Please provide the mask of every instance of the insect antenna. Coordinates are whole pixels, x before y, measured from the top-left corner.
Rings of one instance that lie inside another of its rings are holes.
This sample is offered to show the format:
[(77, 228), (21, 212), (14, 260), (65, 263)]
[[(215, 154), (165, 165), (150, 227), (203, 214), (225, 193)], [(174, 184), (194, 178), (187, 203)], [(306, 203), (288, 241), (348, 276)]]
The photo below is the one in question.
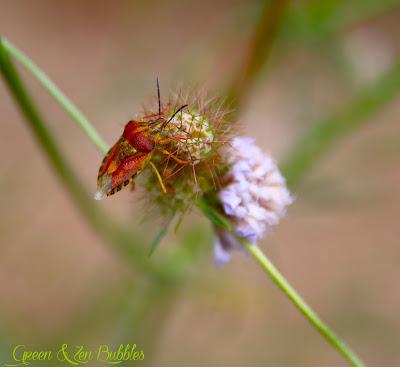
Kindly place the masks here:
[(189, 105), (186, 104), (184, 105), (183, 105), (177, 109), (171, 117), (161, 125), (160, 130), (163, 130), (172, 119), (181, 111), (186, 107)]
[(160, 117), (161, 113), (161, 106), (160, 89), (158, 76), (156, 80), (157, 84), (157, 89), (158, 105), (158, 114)]

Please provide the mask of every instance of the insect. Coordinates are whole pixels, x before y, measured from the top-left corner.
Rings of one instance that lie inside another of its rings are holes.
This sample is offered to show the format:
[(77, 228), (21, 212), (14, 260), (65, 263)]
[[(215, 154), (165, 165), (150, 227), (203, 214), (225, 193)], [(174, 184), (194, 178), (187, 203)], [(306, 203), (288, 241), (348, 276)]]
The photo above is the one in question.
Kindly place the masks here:
[(181, 164), (188, 163), (163, 148), (167, 144), (173, 139), (180, 139), (180, 137), (165, 137), (163, 133), (165, 128), (181, 110), (188, 106), (184, 104), (176, 110), (169, 119), (164, 118), (165, 114), (161, 109), (161, 104), (159, 83), (157, 78), (158, 113), (144, 116), (139, 120), (130, 120), (125, 126), (122, 135), (107, 153), (102, 162), (99, 169), (97, 181), (97, 191), (94, 199), (99, 200), (116, 193), (131, 183), (134, 185), (134, 179), (148, 164), (152, 168), (160, 184), (162, 190), (165, 194), (167, 191), (160, 174), (151, 159), (156, 151), (168, 156)]

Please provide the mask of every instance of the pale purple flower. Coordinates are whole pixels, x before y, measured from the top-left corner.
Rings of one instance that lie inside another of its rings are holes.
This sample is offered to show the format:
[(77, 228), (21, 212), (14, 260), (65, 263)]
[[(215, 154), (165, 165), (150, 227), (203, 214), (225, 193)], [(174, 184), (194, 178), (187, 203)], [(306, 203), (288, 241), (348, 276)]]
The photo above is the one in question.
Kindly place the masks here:
[[(264, 152), (255, 144), (255, 140), (249, 137), (235, 137), (232, 141), (231, 147), (227, 152), (228, 162), (231, 166), (225, 178), (228, 183), (220, 192), (219, 196), (225, 213), (232, 221), (237, 236), (247, 239), (250, 243), (255, 243), (268, 234), (273, 226), (279, 223), (280, 219), (285, 215), (287, 206), (293, 202), (293, 198), (286, 186), (285, 180), (272, 157)], [(234, 237), (229, 238), (219, 232), (215, 243), (215, 259), (218, 264), (227, 262), (230, 258), (229, 250), (237, 246)]]
[(230, 261), (231, 257), (231, 250), (237, 248), (241, 248), (239, 241), (236, 240), (233, 235), (226, 231), (218, 229), (216, 232), (216, 236), (214, 240), (214, 259), (217, 266), (219, 267), (225, 264)]

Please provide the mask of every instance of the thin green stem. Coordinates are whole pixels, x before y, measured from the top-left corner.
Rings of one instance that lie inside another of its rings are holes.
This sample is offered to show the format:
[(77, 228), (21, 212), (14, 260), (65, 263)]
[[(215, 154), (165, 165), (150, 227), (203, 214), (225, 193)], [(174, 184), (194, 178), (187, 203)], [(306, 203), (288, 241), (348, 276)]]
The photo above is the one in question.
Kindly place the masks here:
[(331, 148), (343, 138), (347, 136), (356, 129), (364, 125), (371, 120), (372, 116), (377, 113), (400, 92), (400, 63), (395, 65), (378, 80), (365, 90), (364, 90), (339, 111), (317, 123), (309, 130), (306, 133), (294, 147), (286, 160), (282, 163), (281, 167), (288, 184), (292, 188), (296, 186), (302, 179)]
[(274, 282), (287, 296), (318, 332), (332, 345), (347, 359), (351, 366), (358, 367), (365, 367), (364, 363), (361, 360), (323, 321), (319, 317), (288, 282), (280, 272), (260, 249), (259, 247), (246, 241), (242, 241), (243, 245), (251, 255), (258, 263), (267, 274), (271, 277)]
[(48, 129), (47, 125), (32, 101), (9, 58), (9, 54), (22, 63), (68, 113), (100, 151), (106, 152), (109, 148), (89, 121), (78, 109), (42, 71), (25, 55), (10, 42), (0, 37), (0, 68), (4, 78), (39, 142), (56, 173), (76, 204), (90, 224), (111, 243), (115, 245), (116, 249), (124, 254), (143, 270), (145, 274), (158, 278), (162, 282), (173, 283), (178, 281), (182, 274), (177, 270), (172, 273), (170, 264), (162, 259), (157, 263), (148, 259), (148, 250), (143, 239), (137, 234), (116, 223), (98, 208), (93, 202), (64, 157), (57, 144), (55, 138)]
[[(281, 33), (281, 38), (285, 41), (289, 41), (296, 47), (303, 46), (304, 43), (309, 44), (319, 42), (325, 42), (327, 43), (347, 30), (360, 24), (364, 24), (397, 8), (399, 4), (398, 0), (373, 1), (357, 0), (352, 0), (351, 5), (346, 1), (332, 1), (328, 2), (324, 1), (293, 2), (287, 13), (287, 21)], [(288, 44), (288, 49), (293, 49)]]
[[(241, 238), (237, 238), (252, 256), (253, 256), (262, 268), (272, 279), (277, 285), (288, 297), (300, 311), (310, 322), (323, 337), (338, 350), (339, 350), (350, 363), (353, 367), (364, 367), (363, 363), (351, 349), (329, 328), (307, 304), (288, 282), (257, 245), (252, 244)], [(213, 205), (208, 203), (206, 199), (203, 198), (198, 200), (197, 205), (215, 226), (222, 228), (236, 236), (232, 225)]]
[(54, 171), (69, 194), (73, 202), (78, 208), (90, 225), (100, 234), (112, 244), (117, 251), (133, 261), (134, 264), (147, 275), (160, 278), (161, 280), (169, 279), (167, 274), (153, 262), (149, 262), (145, 248), (144, 242), (137, 233), (132, 233), (119, 225), (101, 211), (98, 207), (93, 204), (93, 200), (87, 192), (70, 165), (65, 158), (57, 143), (55, 138), (47, 127), (47, 124), (39, 112), (18, 74), (9, 57), (7, 51), (0, 41), (0, 72), (18, 106), (26, 119), (28, 125), (39, 144)]
[(109, 147), (89, 121), (83, 114), (70, 100), (50, 79), (33, 61), (9, 41), (1, 37), (0, 41), (2, 46), (10, 55), (21, 63), (40, 83), (70, 116), (86, 134), (89, 138), (101, 152), (106, 153)]

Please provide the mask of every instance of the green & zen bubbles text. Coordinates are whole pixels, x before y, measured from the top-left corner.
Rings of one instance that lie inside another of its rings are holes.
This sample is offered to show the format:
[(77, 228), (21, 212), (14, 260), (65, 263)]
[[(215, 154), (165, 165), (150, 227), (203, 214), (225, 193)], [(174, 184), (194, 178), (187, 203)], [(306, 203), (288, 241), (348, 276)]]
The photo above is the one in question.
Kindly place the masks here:
[(82, 345), (69, 345), (64, 343), (56, 350), (33, 350), (22, 344), (16, 346), (12, 349), (9, 361), (3, 364), (3, 366), (10, 367), (35, 365), (41, 362), (52, 361), (57, 361), (71, 365), (76, 366), (87, 363), (94, 360), (106, 364), (118, 365), (127, 362), (139, 361), (144, 360), (144, 351), (137, 348), (137, 344), (120, 344), (118, 348), (113, 348), (106, 344), (100, 345), (94, 349), (89, 349)]

